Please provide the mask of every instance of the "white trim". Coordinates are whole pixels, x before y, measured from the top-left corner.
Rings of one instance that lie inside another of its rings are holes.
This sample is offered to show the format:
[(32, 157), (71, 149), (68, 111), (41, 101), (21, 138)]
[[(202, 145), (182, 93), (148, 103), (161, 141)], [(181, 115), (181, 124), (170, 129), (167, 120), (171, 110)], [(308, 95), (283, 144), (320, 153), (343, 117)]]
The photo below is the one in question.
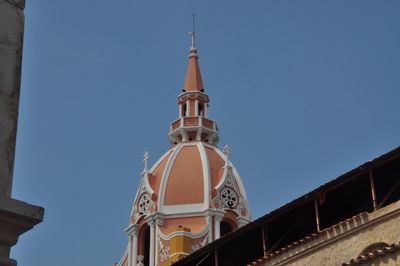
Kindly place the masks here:
[(167, 241), (168, 241), (173, 237), (180, 235), (182, 235), (190, 237), (193, 239), (197, 239), (205, 236), (208, 232), (208, 226), (206, 226), (201, 232), (195, 233), (188, 232), (184, 231), (175, 231), (167, 235), (161, 232), (161, 229), (159, 232), (159, 237), (164, 240)]
[(170, 257), (171, 257), (178, 254), (182, 254), (186, 256), (190, 254), (189, 253), (181, 252), (175, 252), (171, 254), (170, 253)]
[[(164, 217), (167, 218), (183, 218), (188, 217), (189, 214), (191, 218), (192, 217), (204, 217), (204, 213), (212, 209), (208, 209), (204, 210), (204, 209), (200, 211), (190, 212), (177, 213), (167, 214), (163, 213)], [(169, 205), (172, 206), (174, 205)]]
[(226, 165), (223, 167), (224, 169), (220, 182), (216, 185), (215, 189), (217, 190), (220, 189), (225, 182), (228, 174), (228, 168)]
[(158, 260), (159, 262), (159, 241), (156, 240), (158, 240), (159, 228), (158, 224), (156, 221), (155, 228), (155, 235), (156, 233), (155, 239), (156, 237), (155, 244), (155, 265), (159, 265)]
[(179, 104), (179, 118), (182, 118), (182, 104)]
[(202, 203), (198, 204), (189, 204), (169, 205), (163, 205), (162, 208), (163, 214), (167, 215), (176, 214), (182, 214), (186, 215), (198, 212), (202, 212), (205, 211), (204, 204)]
[[(204, 132), (210, 135), (214, 135), (213, 137), (214, 139), (218, 139), (218, 131), (202, 126), (202, 124), (200, 125), (191, 126), (189, 125), (184, 126), (183, 122), (184, 120), (184, 118), (182, 118), (180, 127), (177, 128), (169, 133), (168, 136), (177, 135), (175, 134), (180, 134), (180, 130), (192, 131), (196, 131), (200, 126)], [(201, 122), (203, 121), (201, 120), (200, 120)], [(205, 141), (204, 143), (206, 144)]]
[(174, 149), (167, 162), (162, 175), (160, 184), (158, 202), (158, 207), (161, 212), (163, 212), (164, 199), (166, 186), (168, 182), (168, 179), (172, 166), (174, 163), (177, 155), (184, 145), (182, 144), (178, 144)]
[(149, 183), (148, 176), (148, 172), (145, 172), (142, 178), (143, 178), (144, 182), (145, 189), (150, 193), (151, 196), (154, 192)]
[(147, 223), (150, 228), (150, 248), (149, 261), (149, 265), (151, 265), (151, 266), (155, 265), (154, 261), (155, 251), (155, 220), (149, 220)]
[[(139, 197), (142, 185), (142, 179), (141, 177), (140, 181), (135, 197), (132, 205), (131, 212), (129, 219), (130, 222), (132, 216), (134, 213), (136, 204), (139, 199), (137, 198)], [(152, 173), (155, 169), (162, 161), (166, 157), (172, 152), (174, 148), (173, 148), (171, 149), (170, 149), (161, 156), (151, 168), (148, 172)], [(145, 186), (145, 188), (149, 188), (151, 189), (147, 191), (150, 192), (150, 190), (153, 194), (154, 192), (148, 182), (148, 179), (147, 181), (147, 185), (149, 186)]]
[(189, 137), (187, 132), (182, 128), (181, 129), (180, 127), (179, 132), (181, 135), (182, 142), (184, 142), (188, 141)]
[(224, 217), (225, 212), (223, 211), (219, 211), (214, 213), (214, 238), (215, 240), (219, 238), (220, 238), (220, 224)]
[(170, 149), (161, 156), (151, 168), (151, 169), (148, 171), (152, 173), (155, 169), (161, 162), (166, 156), (174, 150), (174, 148), (172, 148)]
[(213, 237), (212, 228), (213, 219), (211, 215), (211, 213), (208, 213), (206, 217), (205, 216), (206, 220), (207, 224), (208, 224), (207, 228), (208, 228), (209, 241), (207, 242), (211, 243), (213, 241)]
[(211, 178), (209, 162), (206, 150), (202, 142), (198, 142), (197, 145), (202, 163), (204, 190), (204, 200), (203, 205), (204, 203), (204, 209), (209, 208), (211, 201), (211, 194), (210, 196), (211, 188)]
[[(247, 195), (245, 190), (240, 176), (236, 169), (233, 165), (229, 159), (227, 160), (227, 158), (225, 154), (217, 148), (216, 148), (212, 146), (206, 145), (210, 147), (210, 148), (214, 148), (215, 150), (221, 158), (222, 158), (226, 161), (229, 161), (228, 162), (228, 165), (232, 167), (232, 171), (234, 176), (233, 176), (236, 181), (237, 181), (240, 191), (246, 200), (247, 200)], [(218, 183), (217, 187), (219, 185)], [(222, 182), (222, 179), (221, 180)]]

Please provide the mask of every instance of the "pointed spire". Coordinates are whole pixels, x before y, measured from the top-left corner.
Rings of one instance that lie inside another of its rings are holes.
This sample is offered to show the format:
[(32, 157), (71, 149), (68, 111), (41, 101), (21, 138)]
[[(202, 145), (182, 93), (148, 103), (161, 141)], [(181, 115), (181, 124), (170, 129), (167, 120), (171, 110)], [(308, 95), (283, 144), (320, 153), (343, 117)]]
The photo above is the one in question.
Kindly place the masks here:
[(189, 63), (185, 80), (183, 90), (185, 92), (199, 91), (203, 93), (204, 89), (198, 61), (198, 57), (195, 39), (197, 37), (195, 33), (194, 22), (194, 13), (193, 15), (193, 31), (188, 34), (192, 37), (191, 38), (192, 42), (190, 50), (189, 59)]

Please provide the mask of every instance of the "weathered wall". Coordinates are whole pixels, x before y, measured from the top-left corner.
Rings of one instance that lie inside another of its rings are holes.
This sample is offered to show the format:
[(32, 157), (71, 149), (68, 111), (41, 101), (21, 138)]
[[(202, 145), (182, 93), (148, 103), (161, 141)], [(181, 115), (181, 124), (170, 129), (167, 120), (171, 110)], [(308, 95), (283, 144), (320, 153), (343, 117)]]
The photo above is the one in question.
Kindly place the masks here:
[(44, 212), (43, 208), (19, 201), (11, 198), (14, 160), (15, 154), (16, 134), (18, 119), (22, 54), (24, 26), (24, 0), (0, 0), (0, 266), (14, 266), (17, 264), (15, 260), (9, 258), (11, 247), (16, 244), (20, 235), (31, 228), (36, 224), (42, 221)]
[(11, 197), (12, 180), (16, 135), (18, 116), (18, 109), (20, 86), (20, 80), (22, 52), (24, 25), (24, 16), (23, 12), (24, 4), (24, 0), (0, 0), (0, 148), (0, 195)]
[[(312, 265), (341, 265), (348, 262), (358, 257), (365, 248), (374, 243), (383, 242), (389, 245), (400, 242), (400, 200), (374, 212), (363, 215), (361, 220), (357, 223), (349, 222), (336, 227), (329, 231), (324, 232), (314, 240), (282, 252), (274, 258), (270, 258), (261, 265), (291, 265), (295, 266)], [(399, 252), (387, 255), (381, 259), (379, 256), (365, 265), (400, 265)]]

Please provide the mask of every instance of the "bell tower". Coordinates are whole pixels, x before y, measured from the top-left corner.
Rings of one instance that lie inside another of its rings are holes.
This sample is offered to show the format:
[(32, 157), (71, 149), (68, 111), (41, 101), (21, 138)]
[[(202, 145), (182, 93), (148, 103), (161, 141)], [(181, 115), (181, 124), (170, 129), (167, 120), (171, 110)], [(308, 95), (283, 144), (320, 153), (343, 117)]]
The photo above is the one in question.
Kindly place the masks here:
[(171, 123), (170, 128), (170, 132), (168, 136), (171, 143), (175, 145), (179, 143), (191, 141), (203, 141), (216, 146), (218, 143), (218, 137), (217, 126), (215, 122), (208, 117), (209, 96), (205, 93), (199, 64), (197, 49), (195, 45), (196, 32), (191, 32), (192, 40), (192, 45), (190, 49), (189, 62), (182, 92), (178, 97), (179, 114), (179, 118)]

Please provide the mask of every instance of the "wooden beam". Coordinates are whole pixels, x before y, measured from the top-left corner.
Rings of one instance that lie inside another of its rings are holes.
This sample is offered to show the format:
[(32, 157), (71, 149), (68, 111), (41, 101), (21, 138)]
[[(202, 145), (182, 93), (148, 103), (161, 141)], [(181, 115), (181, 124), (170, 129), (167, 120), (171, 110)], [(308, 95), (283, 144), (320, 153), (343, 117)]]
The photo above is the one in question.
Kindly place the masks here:
[(198, 262), (195, 266), (199, 266), (202, 262), (212, 254), (212, 251), (210, 252)]
[(266, 255), (267, 255), (267, 231), (266, 224), (262, 224), (261, 227), (262, 231), (262, 235), (263, 249), (263, 254)]
[(315, 197), (314, 202), (315, 211), (316, 225), (317, 228), (316, 228), (319, 233), (320, 231), (320, 220), (319, 209), (319, 205), (318, 201), (319, 201), (318, 197)]
[(288, 228), (285, 232), (280, 238), (279, 240), (275, 242), (273, 246), (267, 251), (267, 254), (271, 253), (284, 239), (285, 241), (285, 239), (289, 234), (290, 233), (297, 227), (301, 220), (302, 221), (304, 218), (304, 214), (303, 216), (294, 221), (290, 228)]
[(378, 206), (377, 207), (377, 208), (381, 208), (386, 202), (395, 190), (400, 184), (400, 178), (396, 183), (386, 195), (382, 200)]
[(214, 266), (218, 266), (219, 265), (218, 262), (218, 248), (215, 248), (214, 251)]
[(377, 208), (377, 204), (376, 193), (374, 180), (373, 171), (374, 170), (370, 169), (369, 172), (370, 183), (372, 199), (373, 203), (373, 207), (375, 211)]

